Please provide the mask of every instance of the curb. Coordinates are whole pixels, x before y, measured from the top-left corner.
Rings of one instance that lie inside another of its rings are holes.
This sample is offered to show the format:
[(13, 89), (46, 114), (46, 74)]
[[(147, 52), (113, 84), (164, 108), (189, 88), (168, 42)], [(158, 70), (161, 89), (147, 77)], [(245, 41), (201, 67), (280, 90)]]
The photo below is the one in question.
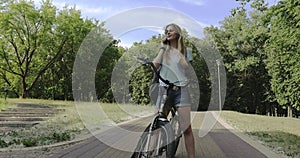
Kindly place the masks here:
[(62, 146), (67, 145), (75, 144), (82, 141), (87, 139), (91, 137), (92, 136), (94, 136), (89, 134), (85, 136), (84, 136), (81, 138), (76, 139), (69, 141), (61, 142), (53, 144), (41, 146), (29, 147), (22, 147), (10, 148), (12, 147), (2, 148), (1, 147), (0, 152), (9, 151), (21, 151), (19, 150), (27, 151), (39, 149), (50, 148)]

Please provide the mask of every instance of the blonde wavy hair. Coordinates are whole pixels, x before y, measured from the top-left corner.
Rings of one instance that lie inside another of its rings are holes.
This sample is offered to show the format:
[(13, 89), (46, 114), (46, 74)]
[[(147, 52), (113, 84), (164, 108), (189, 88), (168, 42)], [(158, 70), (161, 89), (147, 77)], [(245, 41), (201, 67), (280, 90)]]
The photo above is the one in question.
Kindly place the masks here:
[(177, 47), (178, 51), (180, 51), (185, 57), (186, 55), (186, 51), (184, 43), (184, 38), (183, 40), (182, 32), (180, 26), (176, 25), (178, 24), (170, 23), (172, 24), (168, 24), (167, 27), (166, 25), (164, 29), (166, 33), (168, 27), (171, 26), (172, 26), (176, 29), (174, 31), (179, 35), (177, 43)]

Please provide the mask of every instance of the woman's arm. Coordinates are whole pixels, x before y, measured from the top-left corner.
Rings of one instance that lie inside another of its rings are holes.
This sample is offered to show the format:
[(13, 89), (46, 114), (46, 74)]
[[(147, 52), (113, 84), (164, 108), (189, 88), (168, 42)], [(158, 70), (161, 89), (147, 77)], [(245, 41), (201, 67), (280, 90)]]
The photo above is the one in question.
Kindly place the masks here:
[(154, 58), (153, 62), (154, 66), (158, 69), (160, 66), (162, 62), (165, 50), (165, 48), (163, 47), (161, 47), (159, 52), (158, 55)]
[(162, 62), (164, 51), (165, 50), (160, 49), (159, 53), (158, 54), (154, 59), (153, 62), (154, 66), (158, 69), (160, 66)]

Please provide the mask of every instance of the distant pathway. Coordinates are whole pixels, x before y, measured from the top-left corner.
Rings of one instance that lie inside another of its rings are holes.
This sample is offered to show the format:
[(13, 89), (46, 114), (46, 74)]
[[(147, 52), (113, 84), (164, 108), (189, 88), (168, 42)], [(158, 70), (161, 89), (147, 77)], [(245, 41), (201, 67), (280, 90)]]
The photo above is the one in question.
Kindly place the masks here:
[[(199, 158), (268, 158), (266, 157), (275, 158), (280, 158), (280, 156), (271, 151), (250, 139), (243, 134), (230, 129), (227, 129), (229, 125), (226, 125), (226, 122), (222, 121), (216, 123), (213, 129), (205, 136), (200, 138), (198, 135), (200, 124), (203, 119), (204, 113), (197, 112), (192, 114), (195, 116), (192, 123), (195, 138), (196, 146), (196, 157)], [(130, 149), (132, 152), (140, 136), (125, 132), (120, 132), (120, 130), (115, 128), (111, 128), (85, 140), (70, 147), (52, 154), (49, 158), (130, 158), (132, 153), (128, 151), (124, 151), (113, 148), (98, 140), (99, 137), (101, 140), (114, 145), (114, 147)], [(143, 130), (149, 122), (149, 119), (142, 118), (122, 124), (118, 126), (131, 131), (143, 131)], [(185, 158), (187, 157), (183, 141), (182, 139), (175, 158)]]

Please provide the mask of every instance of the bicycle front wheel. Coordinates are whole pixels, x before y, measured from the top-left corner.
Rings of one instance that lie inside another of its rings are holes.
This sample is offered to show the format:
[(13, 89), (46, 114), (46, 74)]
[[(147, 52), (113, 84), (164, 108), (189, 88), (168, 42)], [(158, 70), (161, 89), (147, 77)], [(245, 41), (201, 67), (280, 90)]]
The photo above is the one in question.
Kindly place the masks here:
[(149, 134), (150, 125), (146, 128), (145, 132), (142, 134), (135, 152), (132, 157), (133, 158), (152, 158), (156, 157), (163, 158), (174, 158), (174, 152), (175, 148), (174, 139), (174, 134), (170, 124), (167, 122), (162, 122), (159, 128), (152, 131), (154, 132), (150, 133)]

